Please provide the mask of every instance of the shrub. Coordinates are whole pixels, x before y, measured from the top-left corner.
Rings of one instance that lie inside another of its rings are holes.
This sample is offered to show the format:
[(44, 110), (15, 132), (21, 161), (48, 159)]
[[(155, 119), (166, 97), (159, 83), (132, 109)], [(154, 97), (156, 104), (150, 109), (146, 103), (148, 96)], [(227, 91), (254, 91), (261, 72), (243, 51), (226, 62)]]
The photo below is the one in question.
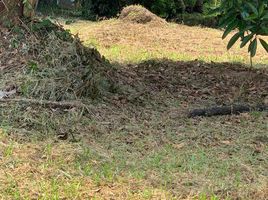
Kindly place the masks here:
[(203, 11), (204, 1), (202, 0), (197, 0), (194, 7), (194, 12), (203, 13)]
[(205, 16), (199, 13), (189, 14), (190, 13), (185, 13), (176, 18), (176, 22), (186, 24), (184, 25), (192, 26), (196, 26), (200, 25), (206, 27), (217, 28), (218, 26), (218, 17), (214, 16)]
[[(256, 54), (258, 44), (258, 40), (268, 54), (268, 45), (266, 41), (261, 36), (268, 36), (268, 0), (249, 1), (251, 0), (232, 0), (234, 1), (223, 0), (221, 5), (218, 10), (222, 17), (220, 21), (220, 25), (226, 29), (222, 37), (223, 39), (227, 37), (232, 31), (237, 31), (230, 40), (226, 48), (230, 49), (240, 38), (240, 47), (243, 48), (248, 44), (248, 51), (250, 54), (250, 58), (254, 57)], [(252, 64), (252, 58), (251, 60), (251, 66)]]
[(197, 2), (197, 0), (184, 0), (186, 8), (187, 11), (191, 13), (194, 11), (194, 8)]
[(185, 9), (184, 0), (115, 0), (111, 1), (103, 0), (81, 0), (82, 13), (83, 17), (89, 18), (91, 19), (95, 17), (93, 16), (107, 17), (111, 17), (115, 16), (121, 11), (123, 7), (134, 4), (139, 4), (145, 7), (150, 10), (154, 13), (162, 17), (167, 18), (172, 18), (185, 11)]
[[(131, 5), (136, 5), (138, 4), (143, 6), (151, 11), (156, 14), (165, 18), (172, 18), (176, 17), (180, 14), (185, 12), (186, 10), (191, 13), (196, 12), (203, 13), (204, 2), (207, 7), (208, 7), (217, 5), (220, 0), (76, 0), (76, 4), (80, 8), (79, 11), (82, 11), (82, 16), (89, 19), (95, 19), (99, 17), (113, 17), (117, 15), (124, 7)], [(41, 10), (51, 10), (51, 6), (52, 7), (59, 9), (57, 6), (57, 0), (39, 0), (39, 8), (45, 8)]]
[(184, 1), (182, 0), (156, 0), (151, 6), (151, 11), (158, 15), (165, 18), (171, 18), (176, 17), (179, 13), (183, 13), (185, 9)]
[(94, 16), (106, 17), (110, 17), (114, 16), (119, 12), (120, 8), (120, 2), (115, 0), (116, 1), (98, 0), (83, 0), (81, 1), (82, 13), (83, 17), (91, 19), (96, 17)]

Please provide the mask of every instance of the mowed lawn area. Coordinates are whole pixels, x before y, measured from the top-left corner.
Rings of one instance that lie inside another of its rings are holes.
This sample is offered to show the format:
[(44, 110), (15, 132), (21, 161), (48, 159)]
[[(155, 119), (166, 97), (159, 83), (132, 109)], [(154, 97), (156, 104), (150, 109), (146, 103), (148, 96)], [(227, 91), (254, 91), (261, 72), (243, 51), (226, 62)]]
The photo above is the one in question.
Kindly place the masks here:
[[(170, 23), (162, 26), (145, 25), (122, 22), (116, 19), (98, 22), (93, 22), (78, 20), (68, 25), (61, 18), (60, 22), (83, 40), (85, 45), (96, 47), (115, 67), (118, 71), (115, 78), (118, 84), (117, 93), (94, 101), (82, 100), (89, 105), (87, 110), (76, 109), (64, 110), (52, 109), (40, 106), (14, 103), (0, 105), (0, 200), (33, 199), (51, 200), (70, 199), (138, 200), (149, 199), (220, 200), (225, 199), (266, 200), (268, 196), (268, 112), (256, 112), (244, 113), (240, 115), (188, 118), (187, 114), (190, 109), (235, 103), (261, 103), (268, 94), (268, 74), (267, 70), (268, 58), (267, 53), (260, 48), (254, 60), (255, 68), (251, 69), (247, 66), (242, 66), (236, 62), (248, 64), (249, 60), (246, 48), (241, 50), (237, 44), (229, 53), (226, 49), (227, 40), (221, 40), (222, 31), (208, 28), (192, 27)], [(1, 85), (5, 77), (8, 81), (10, 76), (2, 76)], [(39, 76), (45, 79), (47, 71)]]
[[(247, 52), (247, 48), (241, 49), (238, 42), (230, 51), (227, 51), (226, 46), (232, 34), (224, 40), (222, 40), (223, 31), (211, 28), (193, 27), (172, 23), (156, 25), (140, 24), (129, 23), (128, 22), (115, 19), (98, 22), (92, 22), (79, 20), (69, 25), (64, 25), (65, 29), (70, 29), (72, 33), (77, 34), (82, 40), (87, 45), (96, 47), (105, 57), (111, 61), (127, 63), (139, 62), (150, 59), (157, 58), (166, 58), (174, 60), (182, 60), (186, 61), (198, 59), (198, 60), (218, 62), (236, 62), (249, 63), (249, 57)], [(255, 64), (268, 64), (268, 55), (259, 43), (258, 55), (254, 59)], [(64, 24), (63, 20), (59, 21)]]

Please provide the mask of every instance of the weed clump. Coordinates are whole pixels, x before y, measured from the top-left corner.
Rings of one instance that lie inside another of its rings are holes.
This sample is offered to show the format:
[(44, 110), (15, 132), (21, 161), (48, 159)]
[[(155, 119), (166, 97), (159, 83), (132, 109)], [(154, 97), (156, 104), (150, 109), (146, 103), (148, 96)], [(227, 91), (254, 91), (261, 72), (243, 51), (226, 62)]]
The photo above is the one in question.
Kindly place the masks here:
[(139, 5), (132, 5), (124, 8), (121, 12), (119, 16), (119, 19), (129, 22), (133, 23), (144, 24), (149, 24), (147, 23), (158, 25), (162, 25), (167, 23), (165, 20), (159, 17), (151, 12), (145, 8)]

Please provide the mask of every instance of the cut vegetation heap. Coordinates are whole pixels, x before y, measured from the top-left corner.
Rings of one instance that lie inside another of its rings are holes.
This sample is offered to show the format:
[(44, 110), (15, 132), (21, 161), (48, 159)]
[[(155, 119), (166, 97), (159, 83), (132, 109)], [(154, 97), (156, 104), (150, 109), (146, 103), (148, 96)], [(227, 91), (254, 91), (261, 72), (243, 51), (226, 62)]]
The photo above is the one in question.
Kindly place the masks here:
[(1, 50), (0, 48), (1, 63), (0, 70), (5, 73), (1, 73), (0, 78), (7, 81), (2, 82), (0, 86), (2, 91), (7, 91), (15, 88), (19, 94), (27, 98), (34, 98), (53, 101), (72, 100), (83, 97), (90, 97), (95, 98), (103, 92), (107, 91), (112, 84), (108, 77), (109, 71), (112, 69), (108, 61), (103, 58), (97, 50), (83, 46), (78, 38), (48, 20), (44, 20), (33, 23), (31, 27), (25, 24), (20, 27), (14, 27), (10, 29), (1, 29), (0, 33), (1, 37)]
[(139, 5), (130, 5), (132, 6), (125, 7), (122, 11), (119, 17), (119, 19), (129, 22), (133, 23), (146, 24), (151, 23), (149, 24), (160, 25), (166, 24), (166, 21), (154, 14), (145, 8)]

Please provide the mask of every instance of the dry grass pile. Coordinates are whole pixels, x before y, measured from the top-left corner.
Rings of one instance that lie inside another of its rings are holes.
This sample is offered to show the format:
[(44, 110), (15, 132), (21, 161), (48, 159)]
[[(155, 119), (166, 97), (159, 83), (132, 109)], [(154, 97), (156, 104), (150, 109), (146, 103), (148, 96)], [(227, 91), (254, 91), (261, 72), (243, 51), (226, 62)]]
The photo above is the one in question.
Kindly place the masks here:
[(119, 19), (129, 22), (133, 23), (144, 24), (148, 24), (148, 23), (157, 25), (161, 25), (166, 24), (166, 21), (162, 19), (145, 8), (139, 5), (130, 5), (132, 6), (128, 6), (123, 9), (119, 17)]
[(0, 48), (1, 64), (0, 69), (2, 73), (0, 76), (2, 80), (0, 86), (0, 90), (10, 90), (10, 88), (16, 88), (19, 94), (25, 97), (56, 101), (67, 100), (72, 100), (84, 97), (96, 97), (108, 89), (112, 84), (108, 77), (109, 71), (112, 69), (110, 64), (101, 56), (97, 50), (91, 48), (87, 48), (82, 45), (78, 37), (74, 36), (59, 26), (54, 24), (48, 20), (34, 22), (31, 26), (24, 24), (19, 27), (14, 27), (10, 29), (1, 29), (0, 35), (2, 39)]

